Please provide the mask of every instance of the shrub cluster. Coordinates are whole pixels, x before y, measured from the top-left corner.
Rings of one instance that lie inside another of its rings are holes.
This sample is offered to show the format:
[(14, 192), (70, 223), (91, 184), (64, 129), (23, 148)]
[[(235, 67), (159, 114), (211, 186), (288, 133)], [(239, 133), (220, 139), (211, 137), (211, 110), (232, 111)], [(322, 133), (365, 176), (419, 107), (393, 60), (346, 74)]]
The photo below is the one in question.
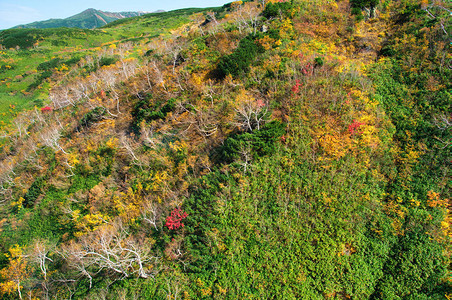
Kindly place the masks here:
[(280, 2), (272, 3), (272, 2), (267, 4), (262, 14), (265, 18), (269, 19), (282, 16), (285, 17), (290, 17), (291, 11), (291, 10), (293, 6), (291, 2)]
[(258, 54), (264, 52), (264, 48), (256, 43), (258, 36), (256, 35), (249, 35), (241, 40), (238, 47), (232, 54), (221, 57), (217, 66), (215, 74), (217, 78), (221, 79), (230, 74), (235, 77), (241, 74), (246, 73), (249, 69), (250, 64), (255, 60)]

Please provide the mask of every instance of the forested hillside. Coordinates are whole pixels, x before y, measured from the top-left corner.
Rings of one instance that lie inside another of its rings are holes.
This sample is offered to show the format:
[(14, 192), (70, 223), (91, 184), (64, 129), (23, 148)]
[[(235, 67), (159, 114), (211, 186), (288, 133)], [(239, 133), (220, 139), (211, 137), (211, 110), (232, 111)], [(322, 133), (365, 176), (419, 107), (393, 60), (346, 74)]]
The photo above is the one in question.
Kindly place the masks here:
[(0, 76), (0, 110), (3, 115), (0, 144), (0, 296), (4, 299), (452, 299), (450, 259), (451, 226), (450, 203), (452, 53), (451, 48), (452, 17), (450, 1), (386, 0), (235, 1), (220, 8), (183, 10), (116, 21), (99, 30), (60, 30), (69, 37), (63, 40), (56, 31), (1, 31)]

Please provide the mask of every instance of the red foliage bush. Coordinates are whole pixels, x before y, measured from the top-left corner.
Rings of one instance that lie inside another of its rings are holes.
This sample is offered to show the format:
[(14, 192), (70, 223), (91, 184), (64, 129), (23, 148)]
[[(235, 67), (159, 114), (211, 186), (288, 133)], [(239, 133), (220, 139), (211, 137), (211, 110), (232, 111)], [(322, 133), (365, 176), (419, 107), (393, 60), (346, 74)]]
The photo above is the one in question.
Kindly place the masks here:
[(48, 106), (44, 106), (46, 107), (42, 107), (41, 110), (42, 113), (47, 112), (51, 112), (52, 110), (52, 108)]
[(364, 123), (359, 122), (355, 120), (353, 120), (352, 125), (351, 123), (348, 127), (348, 130), (352, 135), (356, 133), (360, 133), (356, 131), (361, 125), (364, 125)]
[(308, 76), (314, 75), (313, 74), (314, 70), (314, 66), (310, 63), (308, 63), (302, 70), (303, 75)]
[(174, 230), (179, 228), (180, 227), (184, 227), (184, 224), (180, 222), (188, 216), (189, 215), (185, 212), (184, 212), (179, 208), (175, 208), (171, 213), (171, 215), (166, 218), (166, 221), (165, 226), (167, 226), (170, 230)]
[(303, 85), (300, 82), (300, 80), (296, 80), (296, 84), (291, 88), (292, 92), (297, 93), (299, 92), (299, 88)]

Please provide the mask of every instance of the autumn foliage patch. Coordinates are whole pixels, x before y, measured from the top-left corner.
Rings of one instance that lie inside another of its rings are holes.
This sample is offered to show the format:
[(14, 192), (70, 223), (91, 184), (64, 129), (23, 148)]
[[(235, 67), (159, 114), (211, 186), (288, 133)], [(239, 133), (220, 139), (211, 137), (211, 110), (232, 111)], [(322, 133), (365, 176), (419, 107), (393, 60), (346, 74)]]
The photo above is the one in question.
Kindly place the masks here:
[(292, 92), (296, 94), (297, 93), (299, 92), (299, 88), (303, 85), (300, 82), (300, 80), (296, 80), (296, 84), (291, 88)]
[(353, 135), (356, 133), (360, 133), (356, 130), (361, 126), (365, 124), (360, 122), (359, 122), (355, 120), (353, 120), (352, 124), (349, 125), (348, 128), (349, 133)]
[(43, 107), (41, 108), (41, 112), (44, 112), (42, 113), (47, 112), (51, 112), (52, 110), (52, 108), (48, 106)]
[(180, 222), (188, 216), (188, 214), (181, 209), (179, 208), (175, 208), (171, 213), (171, 215), (166, 218), (166, 221), (165, 226), (166, 226), (171, 230), (175, 230), (181, 227), (184, 227), (184, 224)]

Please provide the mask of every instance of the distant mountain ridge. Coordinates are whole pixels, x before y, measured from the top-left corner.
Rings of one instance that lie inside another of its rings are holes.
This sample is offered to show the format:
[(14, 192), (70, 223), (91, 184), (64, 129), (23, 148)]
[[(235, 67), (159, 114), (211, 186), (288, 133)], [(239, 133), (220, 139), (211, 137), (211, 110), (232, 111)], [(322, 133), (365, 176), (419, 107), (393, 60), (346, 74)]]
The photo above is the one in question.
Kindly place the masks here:
[[(85, 29), (91, 29), (100, 27), (105, 25), (115, 20), (139, 16), (149, 13), (150, 12), (137, 11), (139, 12), (107, 12), (91, 8), (90, 8), (82, 12), (73, 16), (63, 19), (51, 19), (43, 21), (39, 21), (23, 25), (17, 26), (13, 28), (35, 28), (40, 29), (47, 28), (70, 27)], [(161, 10), (156, 12), (162, 12)]]

